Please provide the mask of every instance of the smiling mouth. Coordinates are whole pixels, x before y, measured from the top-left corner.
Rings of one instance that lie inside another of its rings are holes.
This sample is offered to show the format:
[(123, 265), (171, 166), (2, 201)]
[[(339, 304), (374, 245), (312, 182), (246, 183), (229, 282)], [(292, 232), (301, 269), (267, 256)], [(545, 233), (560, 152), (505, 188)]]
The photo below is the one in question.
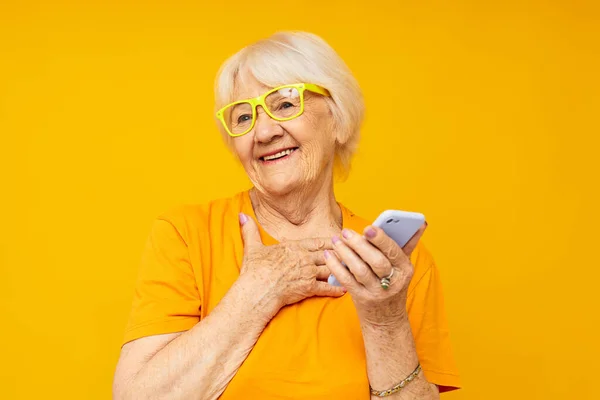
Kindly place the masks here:
[(267, 162), (274, 161), (283, 159), (287, 157), (297, 150), (298, 150), (298, 147), (293, 147), (295, 148), (290, 148), (271, 155), (260, 157), (260, 161)]

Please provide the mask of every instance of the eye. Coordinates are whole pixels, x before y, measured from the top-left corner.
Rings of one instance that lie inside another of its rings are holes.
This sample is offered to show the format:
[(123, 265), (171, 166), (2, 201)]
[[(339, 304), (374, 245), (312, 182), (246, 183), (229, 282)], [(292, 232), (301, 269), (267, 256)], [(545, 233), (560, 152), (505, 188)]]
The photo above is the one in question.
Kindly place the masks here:
[(280, 105), (280, 109), (284, 109), (292, 107), (294, 107), (294, 104), (293, 104), (289, 102), (284, 102)]
[(248, 121), (252, 119), (252, 115), (248, 114), (242, 114), (244, 115), (240, 115), (237, 119), (237, 123), (243, 123)]

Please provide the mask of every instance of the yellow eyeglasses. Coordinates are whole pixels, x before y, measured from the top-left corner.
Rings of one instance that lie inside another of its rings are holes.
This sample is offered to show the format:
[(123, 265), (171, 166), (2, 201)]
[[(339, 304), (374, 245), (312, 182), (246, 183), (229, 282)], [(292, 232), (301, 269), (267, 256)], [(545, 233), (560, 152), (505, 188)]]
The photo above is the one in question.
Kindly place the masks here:
[(269, 117), (277, 121), (287, 121), (295, 118), (301, 115), (304, 110), (304, 93), (306, 90), (326, 96), (331, 96), (328, 90), (318, 85), (305, 83), (299, 83), (297, 84), (284, 85), (275, 88), (256, 98), (238, 101), (229, 104), (219, 110), (216, 115), (223, 125), (230, 136), (235, 137), (241, 136), (247, 133), (254, 127), (256, 119), (256, 110), (258, 105), (262, 106)]

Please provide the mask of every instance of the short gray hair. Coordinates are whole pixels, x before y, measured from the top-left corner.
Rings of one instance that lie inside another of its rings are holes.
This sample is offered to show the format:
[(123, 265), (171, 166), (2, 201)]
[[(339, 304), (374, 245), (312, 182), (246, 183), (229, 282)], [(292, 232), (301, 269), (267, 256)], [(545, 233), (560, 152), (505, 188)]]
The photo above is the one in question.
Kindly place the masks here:
[[(238, 99), (234, 99), (236, 81), (242, 69), (247, 69), (257, 81), (266, 86), (273, 87), (291, 83), (311, 83), (319, 85), (329, 90), (331, 97), (326, 99), (331, 110), (340, 139), (336, 149), (336, 169), (339, 175), (345, 176), (349, 170), (352, 157), (356, 150), (360, 136), (360, 130), (364, 117), (365, 106), (361, 89), (349, 68), (331, 46), (318, 36), (310, 33), (302, 32), (277, 32), (271, 36), (243, 48), (224, 62), (218, 73), (215, 84), (215, 111)], [(219, 128), (228, 147), (232, 149), (232, 139), (219, 122)]]

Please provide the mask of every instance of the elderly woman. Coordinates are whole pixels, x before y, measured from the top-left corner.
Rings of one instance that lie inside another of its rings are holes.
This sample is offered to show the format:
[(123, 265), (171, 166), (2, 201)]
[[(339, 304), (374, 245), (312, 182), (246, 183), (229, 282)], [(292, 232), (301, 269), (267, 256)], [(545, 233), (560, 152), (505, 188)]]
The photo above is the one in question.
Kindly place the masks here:
[[(254, 186), (248, 191), (201, 206), (185, 206), (164, 214), (155, 221), (142, 260), (131, 315), (114, 381), (114, 399), (363, 399), (389, 396), (400, 399), (436, 399), (440, 392), (458, 387), (458, 377), (451, 353), (438, 272), (434, 260), (419, 240), (424, 231), (426, 223), (404, 248), (336, 201), (333, 189), (334, 175), (347, 171), (358, 140), (364, 107), (359, 86), (342, 60), (322, 39), (307, 33), (279, 33), (243, 49), (224, 63), (216, 83), (217, 120), (226, 142), (242, 164)], [(342, 286), (327, 283), (332, 273)], [(391, 276), (388, 290), (381, 282)], [(391, 205), (382, 201), (382, 209)]]

